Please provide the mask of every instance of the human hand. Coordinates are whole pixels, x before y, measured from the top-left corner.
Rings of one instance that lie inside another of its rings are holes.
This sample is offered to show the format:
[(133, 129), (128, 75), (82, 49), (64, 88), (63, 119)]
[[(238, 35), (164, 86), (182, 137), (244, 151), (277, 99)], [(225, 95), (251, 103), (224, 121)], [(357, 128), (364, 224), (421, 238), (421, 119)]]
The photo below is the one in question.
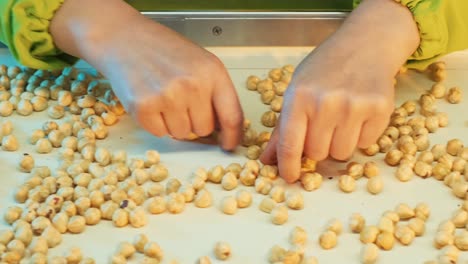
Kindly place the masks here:
[[(142, 127), (151, 133), (160, 137), (168, 134), (178, 139), (187, 138), (192, 132), (199, 136), (208, 136), (215, 128), (215, 124), (220, 124), (222, 148), (229, 150), (235, 148), (240, 140), (242, 129), (243, 116), (239, 101), (233, 85), (224, 66), (217, 57), (171, 30), (141, 15), (121, 1), (112, 0), (107, 3), (109, 12), (114, 12), (113, 16), (103, 16), (89, 17), (83, 24), (89, 23), (88, 19), (96, 19), (90, 33), (76, 33), (76, 35), (84, 35), (86, 39), (77, 50), (78, 55), (88, 61), (109, 79), (115, 93), (126, 109)], [(100, 4), (86, 0), (91, 6)], [(88, 11), (84, 16), (93, 16)], [(119, 17), (119, 21), (113, 20), (114, 16)], [(79, 5), (78, 1), (70, 1)]]
[[(295, 182), (299, 177), (302, 155), (314, 160), (320, 161), (330, 156), (339, 160), (345, 160), (351, 156), (356, 146), (364, 149), (376, 141), (387, 125), (393, 109), (394, 90), (393, 79), (398, 69), (416, 48), (418, 43), (416, 34), (405, 36), (406, 32), (401, 32), (400, 24), (395, 27), (389, 26), (389, 34), (396, 38), (391, 41), (382, 38), (371, 17), (360, 14), (350, 18), (340, 30), (314, 51), (298, 66), (284, 98), (284, 106), (277, 126), (267, 147), (261, 157), (261, 161), (266, 164), (278, 163), (280, 174), (287, 182)], [(382, 1), (366, 1), (365, 10), (378, 17), (378, 12), (387, 12), (389, 7), (394, 8), (393, 12), (406, 18), (408, 11), (391, 1)], [(406, 27), (410, 33), (416, 28)], [(411, 24), (415, 22), (409, 16)]]
[(371, 69), (362, 67), (362, 57), (354, 56), (343, 56), (344, 59), (330, 58), (328, 48), (324, 46), (303, 61), (296, 70), (292, 81), (284, 97), (284, 104), (279, 123), (275, 129), (271, 139), (261, 158), (262, 162), (270, 165), (278, 160), (281, 175), (288, 181), (297, 181), (302, 155), (314, 160), (319, 161), (331, 156), (339, 160), (344, 160), (350, 157), (356, 147), (365, 148), (376, 141), (385, 128), (393, 109), (393, 103), (394, 93), (392, 72), (383, 68), (379, 70), (377, 65)]
[(131, 31), (122, 31), (119, 37), (120, 41), (114, 43), (106, 53), (104, 62), (101, 67), (104, 75), (108, 77), (112, 84), (115, 92), (125, 107), (143, 128), (159, 137), (168, 134), (178, 139), (184, 139), (192, 132), (199, 136), (206, 136), (213, 132), (216, 118), (218, 119), (222, 136), (222, 146), (226, 149), (233, 149), (238, 143), (241, 135), (242, 111), (233, 85), (223, 65), (214, 55), (190, 42), (172, 31), (145, 18), (137, 18), (134, 26), (137, 32)]

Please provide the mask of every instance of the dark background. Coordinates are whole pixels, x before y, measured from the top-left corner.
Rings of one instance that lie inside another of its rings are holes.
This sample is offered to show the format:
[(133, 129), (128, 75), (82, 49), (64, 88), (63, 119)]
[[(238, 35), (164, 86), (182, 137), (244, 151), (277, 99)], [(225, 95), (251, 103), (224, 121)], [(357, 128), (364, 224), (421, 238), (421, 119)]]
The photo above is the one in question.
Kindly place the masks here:
[(141, 11), (205, 11), (213, 11), (217, 10), (222, 11), (348, 11), (352, 9), (353, 5), (353, 0), (274, 0), (270, 1), (266, 0), (127, 0), (127, 2), (136, 8)]

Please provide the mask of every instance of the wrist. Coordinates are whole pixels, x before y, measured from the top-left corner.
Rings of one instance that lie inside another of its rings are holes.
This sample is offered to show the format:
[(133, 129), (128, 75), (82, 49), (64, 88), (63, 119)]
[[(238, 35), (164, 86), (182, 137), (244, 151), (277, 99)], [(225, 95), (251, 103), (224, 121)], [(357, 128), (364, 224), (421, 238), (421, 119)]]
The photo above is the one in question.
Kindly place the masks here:
[(350, 16), (339, 31), (337, 35), (347, 36), (348, 40), (352, 36), (353, 47), (348, 47), (350, 48), (367, 50), (364, 52), (370, 55), (374, 64), (385, 64), (395, 74), (398, 70), (415, 51), (419, 45), (420, 41), (419, 31), (412, 15), (408, 8), (392, 0), (368, 0), (363, 2)]
[(123, 1), (119, 0), (108, 0), (104, 1), (86, 0), (67, 0), (57, 12), (51, 22), (50, 31), (55, 43), (59, 49), (69, 54), (86, 60), (89, 62), (99, 60), (100, 57), (105, 56), (106, 52), (112, 43), (117, 40), (118, 32), (122, 30), (127, 26), (129, 22), (134, 20), (137, 16), (141, 16), (139, 12), (134, 9)]

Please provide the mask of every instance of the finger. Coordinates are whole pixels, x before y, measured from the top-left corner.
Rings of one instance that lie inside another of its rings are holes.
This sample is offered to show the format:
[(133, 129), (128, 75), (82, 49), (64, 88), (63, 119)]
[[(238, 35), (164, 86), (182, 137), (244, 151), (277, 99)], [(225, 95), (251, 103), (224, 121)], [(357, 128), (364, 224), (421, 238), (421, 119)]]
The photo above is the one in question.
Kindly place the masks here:
[(278, 166), (280, 175), (289, 183), (295, 182), (300, 177), (301, 160), (304, 147), (305, 136), (307, 129), (307, 118), (304, 112), (293, 111), (290, 113), (286, 113), (281, 116), (281, 123), (279, 127), (279, 137), (276, 149), (277, 149)]
[(194, 133), (198, 136), (203, 137), (210, 135), (213, 132), (215, 124), (214, 123), (214, 117), (213, 110), (211, 104), (205, 104), (203, 103), (195, 108), (194, 107), (190, 108), (188, 112), (191, 123), (192, 131)]
[(361, 129), (359, 138), (358, 143), (358, 147), (362, 149), (367, 148), (371, 145), (375, 143), (388, 125), (389, 121), (389, 118), (384, 118), (381, 116), (377, 117), (375, 117), (368, 120), (364, 122)]
[(218, 88), (214, 90), (213, 97), (212, 99), (215, 113), (219, 123), (221, 132), (221, 145), (224, 150), (233, 150), (239, 143), (242, 135), (243, 113), (233, 84), (226, 72), (226, 77), (221, 77), (221, 80), (217, 82)]
[(335, 127), (335, 122), (326, 123), (323, 117), (315, 122), (313, 120), (309, 120), (308, 125), (308, 129), (305, 142), (304, 152), (305, 156), (312, 160), (319, 161), (326, 159), (328, 156), (331, 142)]
[(170, 135), (177, 139), (183, 139), (188, 137), (192, 131), (191, 126), (190, 118), (189, 117), (188, 110), (183, 111), (178, 111), (180, 112), (172, 111), (167, 111), (162, 113), (163, 118), (166, 126)]
[[(260, 161), (264, 164), (268, 165), (272, 165), (277, 163), (277, 145), (279, 137), (279, 129), (275, 128), (274, 129), (267, 145), (260, 157)], [(279, 127), (281, 118), (280, 117), (277, 127)]]
[(359, 101), (350, 102), (348, 101), (342, 112), (338, 123), (336, 128), (334, 132), (329, 151), (331, 156), (335, 159), (344, 161), (351, 157), (357, 145), (360, 136), (361, 128), (363, 121), (369, 114), (367, 108), (363, 107), (364, 103), (359, 103)]
[(138, 116), (137, 122), (146, 130), (150, 133), (158, 137), (162, 137), (167, 135), (168, 133), (168, 129), (167, 129), (163, 118), (161, 114), (159, 113), (155, 113), (151, 114), (143, 115)]
[(145, 101), (141, 102), (137, 105), (132, 105), (131, 110), (131, 114), (139, 125), (150, 133), (158, 137), (162, 137), (168, 134), (168, 130), (163, 119), (161, 114), (158, 109), (154, 107), (150, 107), (150, 105), (158, 105), (158, 100), (152, 98)]
[(349, 159), (352, 155), (360, 137), (361, 127), (362, 122), (346, 122), (346, 124), (337, 126), (333, 135), (333, 138), (331, 142), (330, 150), (330, 154), (334, 159), (341, 160), (345, 160)]
[(370, 115), (367, 115), (368, 118), (366, 119), (361, 128), (360, 136), (358, 142), (358, 147), (362, 149), (367, 148), (371, 145), (375, 143), (382, 134), (388, 125), (390, 121), (391, 114), (395, 108), (394, 101), (394, 93), (391, 94), (383, 99), (382, 98), (374, 100), (374, 106), (372, 110)]

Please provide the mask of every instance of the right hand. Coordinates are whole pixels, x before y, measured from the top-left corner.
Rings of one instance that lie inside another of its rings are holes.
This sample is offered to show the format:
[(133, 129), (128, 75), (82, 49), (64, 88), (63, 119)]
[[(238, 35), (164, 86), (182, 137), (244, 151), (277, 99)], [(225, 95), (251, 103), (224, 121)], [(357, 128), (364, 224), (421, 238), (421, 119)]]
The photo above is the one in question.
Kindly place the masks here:
[[(143, 16), (120, 0), (108, 2), (113, 4), (108, 10), (114, 14), (104, 16), (83, 11), (84, 16), (89, 16), (87, 20), (78, 18), (91, 33), (80, 33), (88, 37), (76, 53), (95, 67), (109, 79), (117, 96), (127, 110), (144, 129), (159, 137), (170, 135), (178, 139), (185, 139), (192, 133), (205, 137), (214, 131), (216, 124), (220, 126), (222, 147), (227, 150), (235, 149), (240, 140), (242, 131), (243, 115), (235, 89), (222, 62), (213, 54), (191, 42), (175, 32)], [(73, 12), (72, 3), (76, 4), (75, 8), (80, 8), (78, 1), (69, 3), (71, 13)], [(100, 5), (90, 0), (89, 5)], [(117, 21), (113, 16), (119, 17)], [(93, 24), (88, 20), (94, 20)]]

